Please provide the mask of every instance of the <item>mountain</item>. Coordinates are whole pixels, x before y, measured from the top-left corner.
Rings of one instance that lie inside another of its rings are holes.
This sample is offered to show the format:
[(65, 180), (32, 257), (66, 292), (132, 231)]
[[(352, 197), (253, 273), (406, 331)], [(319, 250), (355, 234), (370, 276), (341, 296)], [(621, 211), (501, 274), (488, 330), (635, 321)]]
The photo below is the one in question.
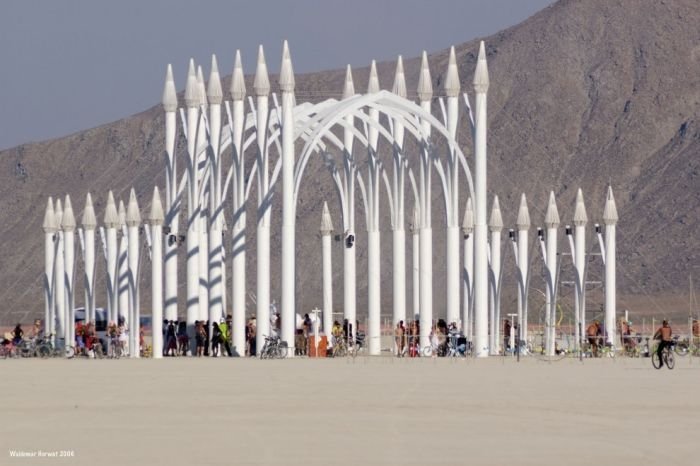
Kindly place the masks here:
[[(582, 187), (591, 224), (601, 220), (607, 184), (613, 187), (620, 217), (618, 228), (618, 265), (619, 309), (628, 308), (635, 315), (687, 315), (688, 274), (699, 271), (700, 163), (700, 4), (697, 0), (562, 0), (515, 26), (486, 38), (491, 83), (489, 91), (489, 194), (498, 194), (506, 228), (514, 226), (520, 192), (527, 193), (533, 226), (542, 225), (548, 192), (554, 190), (563, 224), (572, 222), (575, 192)], [(132, 184), (136, 189), (143, 212), (148, 208), (154, 180), (161, 187), (165, 184), (162, 160), (164, 133), (163, 111), (158, 104), (138, 115), (58, 139), (25, 145), (0, 152), (0, 221), (2, 269), (0, 275), (1, 325), (27, 320), (42, 313), (43, 233), (41, 225), (47, 197), (70, 194), (79, 219), (87, 191), (92, 193), (98, 218), (102, 218), (108, 189), (125, 199)], [(321, 305), (321, 260), (318, 244), (322, 200), (328, 200), (336, 230), (341, 224), (335, 192), (322, 162), (311, 162), (302, 183), (297, 225), (297, 286), (299, 311)], [(435, 177), (433, 207), (435, 313), (444, 314), (444, 222), (438, 181)], [(297, 99), (318, 101), (328, 96), (339, 97), (343, 85), (344, 69), (297, 76)], [(363, 211), (358, 197), (357, 225), (358, 265), (358, 311), (362, 317), (366, 298), (366, 240)], [(475, 40), (456, 45), (462, 88), (473, 98), (472, 81), (479, 41)], [(272, 297), (279, 297), (281, 212), (279, 198), (272, 215)], [(387, 216), (382, 219), (382, 282), (391, 283), (391, 233)], [(248, 286), (255, 293), (255, 210), (248, 211)], [(447, 49), (429, 55), (436, 96), (441, 94), (447, 63)], [(335, 310), (342, 311), (342, 246), (338, 243), (334, 256)], [(409, 91), (417, 88), (419, 58), (404, 60)], [(391, 88), (395, 63), (378, 64), (381, 87)], [(471, 161), (471, 133), (464, 118), (459, 129), (459, 141)], [(543, 288), (538, 249), (532, 249), (533, 287)], [(511, 309), (515, 280), (506, 275), (504, 313)], [(355, 87), (359, 92), (366, 88), (368, 69), (354, 69)], [(382, 289), (383, 315), (391, 315), (391, 286)], [(600, 259), (593, 256), (589, 280), (599, 280), (602, 275)], [(505, 268), (512, 268), (512, 253), (504, 241)], [(147, 279), (142, 294), (142, 309), (149, 311)], [(589, 307), (600, 305), (600, 288), (592, 293)], [(570, 307), (571, 291), (562, 292), (566, 308)], [(104, 261), (98, 261), (98, 278), (104, 278)], [(411, 307), (411, 275), (408, 271), (408, 303)], [(569, 251), (562, 232), (560, 251)], [(589, 244), (594, 251), (598, 244), (591, 233)], [(570, 267), (562, 267), (565, 279), (571, 275)], [(97, 300), (104, 306), (103, 286)], [(279, 59), (268, 49), (269, 62)], [(434, 100), (434, 113), (439, 115), (439, 104)], [(80, 287), (75, 301), (83, 301)], [(246, 312), (255, 312), (251, 301)], [(181, 295), (180, 313), (185, 313)]]

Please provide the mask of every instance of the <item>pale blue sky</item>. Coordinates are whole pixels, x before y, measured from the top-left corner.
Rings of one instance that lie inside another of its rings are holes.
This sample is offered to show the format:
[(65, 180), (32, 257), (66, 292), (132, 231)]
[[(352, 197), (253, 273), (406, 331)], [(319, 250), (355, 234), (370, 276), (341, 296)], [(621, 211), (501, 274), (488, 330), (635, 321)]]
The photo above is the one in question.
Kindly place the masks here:
[(398, 54), (415, 57), (424, 49), (430, 52), (493, 33), (519, 22), (553, 2), (549, 0), (214, 0), (1, 0), (0, 16), (0, 150), (23, 143), (57, 137), (109, 122), (141, 111), (159, 102), (166, 64), (173, 63), (177, 88), (182, 89), (188, 58), (193, 57), (208, 68), (211, 54), (216, 52), (222, 74), (230, 74), (235, 49), (241, 49), (246, 74), (253, 72), (257, 44), (264, 44), (269, 69), (273, 72), (279, 67), (282, 40), (288, 38), (296, 73), (343, 67), (346, 63), (362, 67), (372, 60), (394, 59)]

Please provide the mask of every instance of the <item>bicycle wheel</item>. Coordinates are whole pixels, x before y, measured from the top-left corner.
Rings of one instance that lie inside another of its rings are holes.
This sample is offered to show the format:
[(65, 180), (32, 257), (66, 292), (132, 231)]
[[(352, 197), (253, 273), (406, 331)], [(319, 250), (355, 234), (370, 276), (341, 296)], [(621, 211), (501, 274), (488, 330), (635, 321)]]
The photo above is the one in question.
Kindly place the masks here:
[(687, 342), (682, 341), (677, 343), (674, 347), (674, 352), (678, 355), (682, 357), (685, 356), (689, 354), (689, 346)]
[(51, 354), (51, 347), (48, 345), (44, 344), (37, 347), (36, 352), (37, 356), (44, 359), (49, 357)]
[(421, 353), (423, 357), (428, 357), (432, 356), (433, 352), (433, 349), (431, 345), (427, 345), (429, 346), (424, 347)]
[(70, 346), (65, 346), (63, 352), (66, 359), (70, 359), (74, 357), (75, 355), (75, 351), (74, 347)]
[(653, 367), (657, 369), (661, 369), (661, 359), (656, 351), (654, 351), (651, 355), (651, 359)]
[(280, 345), (276, 347), (276, 352), (275, 357), (279, 359), (283, 359), (287, 357), (288, 350), (287, 346)]
[(668, 350), (663, 353), (664, 358), (664, 362), (665, 362), (668, 369), (673, 369), (675, 365), (675, 361), (673, 352), (669, 350)]
[(94, 348), (95, 358), (98, 359), (103, 359), (104, 357), (104, 353), (101, 344), (96, 344)]
[(19, 347), (21, 357), (25, 358), (32, 357), (34, 354), (34, 350), (32, 347), (31, 343), (27, 341), (23, 341)]

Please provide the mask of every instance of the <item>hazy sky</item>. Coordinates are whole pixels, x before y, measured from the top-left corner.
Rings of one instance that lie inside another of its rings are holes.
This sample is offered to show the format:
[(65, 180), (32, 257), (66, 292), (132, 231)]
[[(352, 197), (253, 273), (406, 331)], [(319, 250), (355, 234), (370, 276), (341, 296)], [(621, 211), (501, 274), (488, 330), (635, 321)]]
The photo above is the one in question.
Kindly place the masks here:
[(235, 50), (241, 48), (246, 73), (253, 73), (257, 44), (263, 44), (270, 71), (275, 72), (279, 66), (282, 40), (289, 39), (295, 73), (342, 67), (346, 64), (365, 66), (373, 59), (393, 59), (399, 54), (409, 57), (416, 56), (424, 49), (430, 52), (494, 32), (522, 21), (554, 0), (198, 0), (0, 0), (0, 149), (63, 135), (109, 122), (143, 110), (160, 101), (166, 63), (173, 63), (177, 88), (183, 88), (188, 58), (192, 57), (208, 71), (211, 54), (216, 52), (222, 74), (230, 74)]

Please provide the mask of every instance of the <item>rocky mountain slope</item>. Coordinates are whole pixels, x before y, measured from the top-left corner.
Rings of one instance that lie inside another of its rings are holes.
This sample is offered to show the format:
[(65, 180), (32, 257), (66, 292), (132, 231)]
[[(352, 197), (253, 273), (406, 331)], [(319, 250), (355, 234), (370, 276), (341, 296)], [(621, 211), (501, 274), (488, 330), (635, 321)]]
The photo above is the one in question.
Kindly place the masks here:
[[(542, 224), (548, 191), (555, 190), (563, 223), (572, 221), (575, 190), (582, 187), (591, 222), (601, 221), (606, 185), (612, 184), (618, 205), (619, 307), (656, 315), (687, 315), (688, 274), (700, 275), (700, 224), (700, 4), (695, 0), (561, 0), (520, 24), (486, 38), (491, 83), (489, 98), (489, 193), (498, 194), (507, 228), (515, 223), (520, 192), (527, 193), (534, 227)], [(0, 303), (0, 323), (5, 324), (42, 314), (43, 233), (41, 224), (47, 196), (71, 195), (77, 216), (81, 214), (87, 190), (92, 193), (99, 219), (103, 215), (107, 189), (124, 199), (133, 184), (145, 214), (154, 181), (163, 187), (163, 112), (158, 105), (140, 114), (59, 139), (21, 146), (0, 152)], [(298, 208), (298, 303), (302, 311), (321, 305), (319, 227), (322, 201), (328, 199), (336, 228), (340, 229), (339, 207), (324, 166), (317, 160), (309, 165)], [(433, 208), (435, 312), (444, 313), (444, 220), (436, 178)], [(343, 69), (297, 76), (297, 99), (319, 100), (342, 92)], [(358, 277), (358, 310), (363, 316), (366, 299), (366, 248), (363, 211), (357, 210)], [(462, 88), (470, 93), (478, 44), (476, 40), (456, 45)], [(280, 205), (275, 206), (273, 217), (272, 260), (273, 297), (279, 296)], [(382, 219), (382, 279), (391, 284), (391, 235), (388, 217)], [(440, 95), (448, 58), (446, 49), (429, 55), (436, 96)], [(248, 214), (248, 285), (255, 289), (255, 211)], [(342, 311), (342, 255), (340, 243), (334, 251), (335, 308)], [(409, 91), (415, 89), (418, 80), (419, 58), (404, 60)], [(382, 88), (391, 88), (395, 63), (378, 64)], [(458, 134), (468, 158), (472, 154), (470, 133), (464, 119)], [(354, 69), (356, 90), (365, 90), (368, 69)], [(382, 289), (383, 315), (391, 314), (391, 287)], [(602, 264), (594, 259), (590, 279), (600, 279)], [(533, 272), (539, 277), (541, 258), (533, 249)], [(144, 280), (143, 310), (149, 312), (148, 283)], [(507, 296), (512, 297), (515, 282), (506, 275)], [(511, 267), (513, 257), (504, 241), (506, 268)], [(279, 60), (276, 51), (267, 50), (269, 62)], [(184, 63), (175, 79), (183, 86)], [(98, 278), (104, 275), (104, 261), (98, 261)], [(543, 288), (543, 280), (533, 277), (533, 287)], [(594, 292), (589, 306), (600, 305)], [(562, 238), (559, 250), (569, 251)], [(310, 182), (315, 172), (320, 182)], [(76, 302), (83, 301), (79, 288)], [(102, 289), (97, 298), (104, 304)], [(588, 244), (596, 246), (592, 234)], [(510, 297), (503, 306), (512, 307)]]

